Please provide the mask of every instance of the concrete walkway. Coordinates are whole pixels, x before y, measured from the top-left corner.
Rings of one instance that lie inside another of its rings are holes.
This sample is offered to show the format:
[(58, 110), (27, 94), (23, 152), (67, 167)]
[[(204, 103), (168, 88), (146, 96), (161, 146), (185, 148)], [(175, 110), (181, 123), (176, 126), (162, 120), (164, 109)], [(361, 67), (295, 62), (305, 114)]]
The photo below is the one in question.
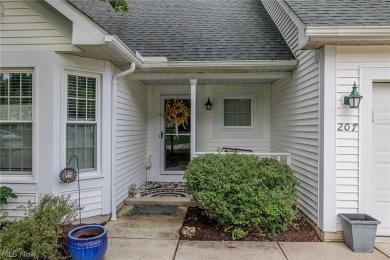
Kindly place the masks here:
[(177, 216), (127, 216), (131, 206), (125, 206), (118, 214), (118, 220), (109, 222), (106, 226), (108, 228), (109, 244), (105, 260), (155, 260), (162, 260), (166, 259), (175, 260), (198, 260), (213, 259), (229, 260), (243, 259), (247, 260), (256, 259), (274, 260), (297, 259), (323, 260), (341, 259), (345, 260), (366, 259), (390, 259), (390, 241), (386, 241), (377, 243), (374, 253), (354, 253), (343, 243), (331, 243), (315, 242), (311, 243), (295, 242), (249, 242), (237, 241), (233, 242), (227, 241), (179, 241), (179, 233), (184, 219), (186, 208), (179, 208)]

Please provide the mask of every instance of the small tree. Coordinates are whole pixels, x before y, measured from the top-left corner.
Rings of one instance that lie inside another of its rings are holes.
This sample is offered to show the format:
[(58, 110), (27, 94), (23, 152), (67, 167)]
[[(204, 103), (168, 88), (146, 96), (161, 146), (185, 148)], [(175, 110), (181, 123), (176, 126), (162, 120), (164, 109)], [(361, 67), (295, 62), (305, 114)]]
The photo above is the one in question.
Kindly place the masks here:
[(129, 7), (126, 1), (127, 0), (106, 0), (112, 7), (115, 11), (116, 12), (122, 12), (124, 13), (129, 11)]

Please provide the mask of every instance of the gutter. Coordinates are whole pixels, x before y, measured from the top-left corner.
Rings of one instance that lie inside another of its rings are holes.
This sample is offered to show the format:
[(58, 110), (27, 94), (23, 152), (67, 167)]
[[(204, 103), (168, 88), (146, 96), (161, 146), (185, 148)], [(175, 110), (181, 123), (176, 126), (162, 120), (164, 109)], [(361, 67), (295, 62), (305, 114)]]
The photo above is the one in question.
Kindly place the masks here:
[(111, 120), (111, 144), (112, 142), (111, 149), (111, 220), (117, 220), (116, 215), (116, 108), (116, 104), (117, 82), (118, 78), (126, 76), (134, 72), (136, 63), (132, 62), (129, 69), (121, 72), (113, 76), (112, 81), (112, 87)]
[(278, 67), (276, 68), (285, 67), (293, 67), (297, 65), (298, 61), (294, 59), (290, 60), (253, 60), (231, 61), (157, 61), (149, 62), (145, 61), (141, 64), (143, 69), (164, 68), (226, 68), (249, 67), (254, 67), (258, 68), (267, 67), (267, 68), (272, 67)]
[(321, 27), (315, 26), (307, 26), (305, 30), (305, 37), (308, 39), (300, 43), (299, 46), (302, 49), (311, 49), (318, 48), (325, 45), (387, 45), (390, 40), (390, 26), (325, 26)]
[(308, 37), (345, 37), (356, 37), (368, 39), (386, 38), (390, 38), (390, 26), (324, 26), (320, 27), (314, 26), (307, 26), (305, 32)]
[(106, 44), (114, 51), (119, 55), (123, 57), (127, 62), (134, 62), (137, 67), (142, 67), (143, 63), (141, 59), (126, 46), (116, 35), (105, 35), (104, 39)]

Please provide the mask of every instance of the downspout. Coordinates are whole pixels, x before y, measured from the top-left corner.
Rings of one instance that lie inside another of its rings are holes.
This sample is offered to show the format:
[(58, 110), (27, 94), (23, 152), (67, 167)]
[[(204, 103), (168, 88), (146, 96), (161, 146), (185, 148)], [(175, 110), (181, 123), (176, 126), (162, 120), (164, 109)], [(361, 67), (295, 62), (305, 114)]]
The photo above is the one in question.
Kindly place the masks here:
[(117, 100), (116, 96), (117, 92), (117, 82), (118, 78), (126, 76), (134, 72), (135, 70), (135, 64), (136, 63), (132, 62), (129, 69), (119, 73), (113, 76), (112, 80), (112, 84), (111, 117), (111, 144), (112, 142), (111, 149), (111, 220), (117, 220), (116, 215), (116, 110), (117, 106), (116, 104)]

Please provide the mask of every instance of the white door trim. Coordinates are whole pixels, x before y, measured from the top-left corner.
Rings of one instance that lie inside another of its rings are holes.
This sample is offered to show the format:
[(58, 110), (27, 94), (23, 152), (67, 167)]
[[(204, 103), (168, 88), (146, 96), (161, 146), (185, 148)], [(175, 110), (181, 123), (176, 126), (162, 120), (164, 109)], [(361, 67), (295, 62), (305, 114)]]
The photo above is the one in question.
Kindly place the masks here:
[(359, 120), (360, 127), (359, 132), (359, 203), (359, 212), (363, 213), (372, 214), (374, 211), (372, 196), (372, 192), (371, 192), (373, 183), (372, 176), (372, 166), (373, 162), (372, 158), (373, 154), (372, 149), (372, 140), (373, 136), (372, 129), (372, 97), (373, 83), (379, 81), (390, 81), (390, 67), (380, 66), (362, 66), (360, 69), (360, 77), (359, 90), (363, 98), (359, 110), (360, 117)]

